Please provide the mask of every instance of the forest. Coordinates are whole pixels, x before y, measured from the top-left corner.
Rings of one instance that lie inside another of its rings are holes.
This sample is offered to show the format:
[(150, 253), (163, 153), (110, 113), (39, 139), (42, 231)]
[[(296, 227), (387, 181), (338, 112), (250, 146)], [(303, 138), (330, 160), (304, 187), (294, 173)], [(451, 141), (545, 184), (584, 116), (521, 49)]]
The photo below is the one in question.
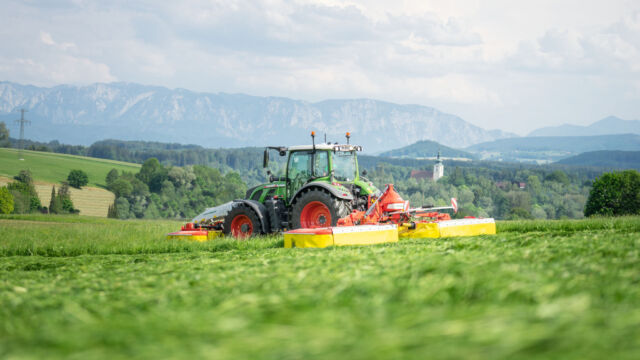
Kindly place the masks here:
[[(431, 160), (399, 159), (362, 155), (358, 157), (360, 170), (367, 170), (367, 175), (379, 189), (392, 182), (400, 194), (414, 205), (447, 205), (452, 197), (457, 198), (460, 209), (459, 216), (490, 216), (499, 219), (542, 219), (583, 218), (586, 201), (593, 181), (601, 174), (612, 169), (601, 167), (581, 167), (555, 164), (544, 165), (483, 161), (460, 162), (444, 161), (445, 176), (437, 182), (428, 179), (411, 177), (412, 170), (430, 170), (434, 164)], [(27, 142), (27, 147), (34, 150), (65, 153), (145, 164), (139, 174), (115, 174), (108, 182), (108, 188), (118, 196), (111, 213), (120, 218), (189, 218), (205, 209), (244, 195), (245, 188), (266, 182), (266, 173), (262, 166), (262, 148), (208, 149), (193, 145), (172, 144), (153, 142), (106, 140), (95, 143), (88, 147), (65, 145), (54, 141), (47, 143)], [(272, 156), (270, 168), (276, 174), (283, 172), (284, 157)]]

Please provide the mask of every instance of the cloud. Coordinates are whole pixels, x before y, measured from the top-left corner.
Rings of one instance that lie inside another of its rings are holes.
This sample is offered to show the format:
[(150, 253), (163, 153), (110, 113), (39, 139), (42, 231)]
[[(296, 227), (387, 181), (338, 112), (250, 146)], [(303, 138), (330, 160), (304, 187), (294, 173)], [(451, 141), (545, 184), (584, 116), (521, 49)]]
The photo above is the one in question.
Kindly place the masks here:
[(640, 66), (640, 3), (618, 0), (584, 5), (580, 0), (521, 2), (494, 0), (477, 3), (459, 0), (443, 2), (402, 0), (391, 3), (387, 0), (266, 0), (246, 1), (224, 0), (186, 0), (181, 2), (116, 0), (103, 2), (77, 0), (45, 2), (7, 0), (0, 3), (0, 79), (43, 85), (102, 82), (118, 80), (212, 92), (238, 92), (259, 95), (292, 97), (312, 101), (333, 98), (370, 97), (402, 103), (416, 103), (442, 108), (484, 127), (501, 127), (523, 133), (544, 122), (587, 122), (600, 113), (640, 119), (637, 101)]
[(580, 32), (570, 29), (550, 29), (541, 37), (534, 41), (529, 40), (520, 42), (517, 51), (506, 60), (515, 68), (524, 71), (547, 72), (580, 73), (585, 75), (612, 74), (623, 74), (640, 71), (640, 16), (640, 12), (635, 12), (610, 26), (598, 28), (587, 32)]
[(75, 44), (71, 42), (58, 43), (54, 41), (52, 37), (49, 33), (41, 31), (40, 34), (40, 39), (43, 44), (53, 46), (59, 48), (57, 49), (66, 50), (77, 48)]
[(49, 33), (43, 32), (41, 30), (40, 34), (40, 38), (43, 44), (50, 45), (55, 45), (55, 43)]

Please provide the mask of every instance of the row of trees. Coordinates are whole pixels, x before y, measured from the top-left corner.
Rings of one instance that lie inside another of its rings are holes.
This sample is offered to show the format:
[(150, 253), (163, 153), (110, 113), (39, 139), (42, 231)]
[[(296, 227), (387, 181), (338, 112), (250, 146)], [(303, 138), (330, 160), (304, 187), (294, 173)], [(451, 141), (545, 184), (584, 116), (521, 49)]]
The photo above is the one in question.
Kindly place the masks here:
[(236, 172), (229, 172), (225, 175), (221, 174), (219, 170), (199, 165), (180, 167), (166, 167), (153, 157), (145, 161), (139, 172), (135, 174), (126, 172), (120, 173), (115, 169), (111, 170), (107, 175), (106, 180), (107, 188), (115, 194), (116, 200), (109, 210), (109, 216), (123, 219), (132, 218), (175, 218), (180, 219), (193, 217), (206, 208), (226, 202), (236, 198), (243, 197), (247, 189), (245, 184)]
[(80, 212), (75, 209), (70, 195), (69, 184), (64, 181), (57, 191), (53, 185), (49, 207), (43, 206), (35, 188), (32, 175), (28, 170), (22, 170), (18, 175), (14, 177), (14, 181), (4, 187), (0, 188), (0, 213), (6, 214), (13, 213), (17, 214), (40, 213), (65, 214), (76, 214)]
[[(360, 155), (359, 161), (361, 170), (367, 168), (372, 181), (381, 188), (387, 183), (394, 183), (399, 192), (415, 205), (433, 204), (442, 205), (448, 204), (451, 197), (457, 197), (462, 215), (489, 216), (501, 219), (526, 218), (550, 219), (565, 218), (582, 218), (585, 214), (617, 213), (613, 210), (599, 211), (602, 205), (588, 205), (587, 200), (594, 179), (602, 174), (605, 169), (552, 165), (543, 166), (476, 161), (472, 162), (445, 162), (446, 176), (437, 182), (410, 178), (411, 169), (431, 169), (432, 162), (412, 159), (390, 159)], [(218, 204), (234, 197), (241, 197), (246, 184), (252, 186), (266, 181), (261, 162), (261, 148), (225, 149), (205, 149), (199, 146), (150, 142), (105, 140), (87, 147), (64, 145), (55, 141), (47, 143), (27, 142), (28, 146), (44, 150), (141, 163), (145, 164), (139, 174), (118, 173), (114, 169), (107, 178), (107, 187), (117, 195), (109, 214), (122, 218), (149, 217), (188, 218), (207, 207)], [(283, 174), (284, 158), (273, 156), (270, 167), (275, 174)], [(82, 174), (77, 173), (67, 179), (73, 186), (82, 187)], [(621, 182), (603, 177), (608, 182)], [(206, 180), (198, 180), (202, 176)]]
[(627, 171), (608, 173), (604, 174), (595, 181), (586, 204), (585, 211), (585, 216), (600, 215), (608, 216), (629, 215), (635, 215), (640, 214), (640, 173), (635, 170), (627, 170)]
[(584, 206), (590, 189), (590, 182), (587, 174), (578, 172), (569, 176), (564, 171), (539, 168), (524, 168), (514, 169), (462, 167), (449, 168), (445, 176), (436, 182), (430, 179), (416, 179), (409, 176), (413, 168), (382, 163), (378, 163), (368, 175), (377, 186), (382, 187), (388, 183), (393, 183), (401, 195), (415, 206), (422, 205), (430, 205), (443, 206), (449, 204), (451, 197), (457, 198), (460, 210), (459, 216), (472, 216), (493, 217), (501, 219), (533, 219), (582, 218)]

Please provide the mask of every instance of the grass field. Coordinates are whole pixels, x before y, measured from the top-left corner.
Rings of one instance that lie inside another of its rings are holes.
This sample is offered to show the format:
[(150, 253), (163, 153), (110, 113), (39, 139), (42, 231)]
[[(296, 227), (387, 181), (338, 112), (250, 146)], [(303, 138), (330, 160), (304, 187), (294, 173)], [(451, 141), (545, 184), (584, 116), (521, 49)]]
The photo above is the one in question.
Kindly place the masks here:
[(24, 160), (20, 160), (17, 149), (0, 148), (0, 176), (5, 176), (11, 178), (19, 173), (20, 170), (30, 170), (35, 180), (58, 184), (59, 183), (66, 180), (70, 171), (74, 169), (78, 169), (82, 170), (88, 174), (89, 182), (88, 186), (104, 186), (107, 173), (115, 167), (118, 171), (138, 172), (141, 165), (110, 160), (93, 158), (71, 155), (31, 151), (24, 151)]
[(80, 189), (70, 189), (71, 197), (75, 207), (80, 210), (81, 215), (107, 217), (108, 208), (114, 201), (115, 195), (104, 188), (106, 175), (111, 169), (115, 168), (120, 171), (138, 172), (141, 165), (115, 161), (70, 155), (30, 151), (24, 151), (24, 160), (19, 160), (18, 151), (14, 149), (0, 148), (0, 187), (12, 181), (14, 176), (18, 174), (20, 170), (30, 170), (33, 176), (36, 190), (43, 206), (49, 206), (52, 186), (59, 187), (61, 181), (65, 181), (70, 171), (74, 169), (84, 170), (89, 176), (89, 185)]
[(79, 217), (0, 216), (0, 358), (112, 358), (321, 359), (481, 359), (486, 358), (637, 359), (640, 355), (640, 217), (570, 221), (500, 222), (496, 236), (402, 241), (396, 244), (322, 249), (284, 249), (281, 235), (248, 241), (216, 240), (205, 244), (165, 240), (163, 235), (181, 224), (167, 221), (120, 221)]

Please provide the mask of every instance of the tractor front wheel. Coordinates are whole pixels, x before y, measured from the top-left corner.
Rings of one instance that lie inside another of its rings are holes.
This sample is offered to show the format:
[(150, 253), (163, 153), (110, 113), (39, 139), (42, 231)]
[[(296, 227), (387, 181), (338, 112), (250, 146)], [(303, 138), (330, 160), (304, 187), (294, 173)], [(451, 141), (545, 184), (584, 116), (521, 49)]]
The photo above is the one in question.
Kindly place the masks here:
[(262, 233), (260, 220), (252, 209), (244, 205), (238, 205), (229, 212), (225, 218), (223, 229), (223, 233), (228, 236), (232, 236), (241, 239), (260, 234)]
[(292, 209), (292, 229), (303, 228), (314, 228), (335, 226), (340, 218), (347, 216), (351, 212), (348, 203), (343, 200), (339, 199), (324, 191), (319, 189), (310, 189), (302, 194), (296, 201)]

